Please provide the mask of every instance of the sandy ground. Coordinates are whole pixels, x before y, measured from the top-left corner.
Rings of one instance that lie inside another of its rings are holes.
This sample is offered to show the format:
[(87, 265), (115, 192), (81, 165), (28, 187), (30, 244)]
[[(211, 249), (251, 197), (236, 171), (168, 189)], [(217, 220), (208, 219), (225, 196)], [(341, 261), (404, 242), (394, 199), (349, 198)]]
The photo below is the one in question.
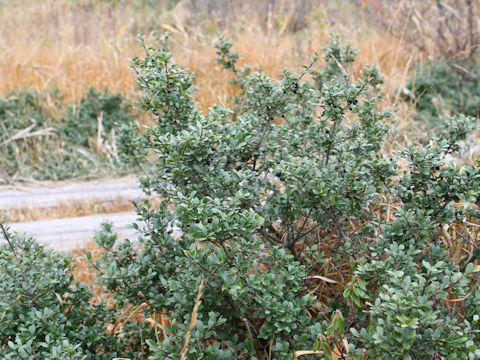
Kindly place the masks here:
[[(24, 208), (45, 208), (61, 206), (61, 204), (94, 202), (103, 203), (113, 202), (121, 200), (126, 201), (145, 198), (137, 180), (132, 177), (128, 178), (76, 183), (70, 182), (62, 182), (58, 183), (50, 182), (19, 184), (12, 186), (0, 186), (0, 209), (4, 210), (17, 211)], [(60, 251), (69, 251), (81, 247), (93, 239), (94, 231), (99, 229), (102, 221), (108, 220), (113, 222), (115, 230), (121, 238), (137, 239), (136, 231), (128, 227), (135, 221), (137, 216), (134, 212), (125, 213), (106, 214), (68, 218), (10, 223), (11, 230), (28, 236), (32, 236), (38, 241)], [(0, 243), (5, 241), (2, 237)]]
[(123, 200), (134, 200), (145, 197), (141, 189), (137, 180), (128, 178), (121, 181), (109, 182), (73, 183), (60, 183), (56, 184), (44, 183), (40, 186), (4, 187), (0, 187), (0, 209), (7, 210), (27, 207), (34, 208), (41, 208), (52, 207), (61, 204), (76, 202), (89, 201), (105, 202)]
[[(71, 218), (13, 223), (9, 224), (11, 231), (32, 236), (40, 243), (61, 251), (70, 251), (81, 247), (89, 241), (93, 240), (95, 230), (98, 230), (102, 221), (107, 220), (113, 222), (113, 228), (118, 233), (120, 238), (127, 238), (133, 241), (137, 240), (138, 234), (136, 230), (129, 228), (130, 225), (136, 221), (137, 215), (134, 213), (122, 213), (120, 214), (109, 214)], [(0, 239), (0, 243), (5, 242), (5, 239)]]

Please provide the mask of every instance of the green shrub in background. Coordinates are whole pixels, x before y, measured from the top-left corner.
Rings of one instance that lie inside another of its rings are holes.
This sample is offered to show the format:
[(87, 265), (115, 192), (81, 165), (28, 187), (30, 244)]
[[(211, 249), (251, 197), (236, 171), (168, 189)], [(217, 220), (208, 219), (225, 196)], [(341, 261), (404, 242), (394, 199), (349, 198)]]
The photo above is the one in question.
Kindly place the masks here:
[[(2, 117), (2, 128), (3, 132), (27, 128), (33, 124), (39, 128), (43, 126), (52, 126), (55, 120), (55, 116), (51, 110), (46, 105), (46, 98), (48, 97), (53, 107), (61, 107), (62, 101), (57, 90), (48, 90), (42, 93), (27, 88), (22, 91), (14, 91), (10, 93), (4, 98), (0, 98), (0, 113)], [(6, 121), (8, 115), (10, 121)]]
[[(55, 146), (49, 143), (50, 139), (57, 136), (55, 132), (55, 116), (50, 110), (45, 107), (46, 104), (45, 99), (48, 95), (58, 106), (61, 102), (58, 93), (54, 91), (42, 94), (25, 88), (25, 91), (11, 92), (4, 98), (0, 99), (0, 145), (2, 152), (0, 159), (0, 177), (3, 181), (7, 181), (7, 178), (14, 175), (19, 169), (19, 165), (25, 162), (24, 158), (30, 158), (34, 157), (37, 149), (34, 148), (33, 143), (36, 142), (41, 146), (47, 148), (49, 152)], [(37, 137), (25, 137), (30, 133), (39, 134)]]
[[(478, 268), (469, 256), (450, 257), (442, 240), (443, 231), (459, 233), (456, 246), (479, 246), (470, 236), (477, 227), (480, 174), (478, 166), (459, 167), (445, 162), (445, 156), (460, 149), (457, 144), (473, 129), (473, 118), (448, 117), (444, 133), (439, 133), (426, 148), (409, 147), (400, 154), (409, 162), (409, 169), (399, 173), (395, 158), (387, 158), (381, 150), (391, 114), (377, 111), (376, 102), (381, 95), (381, 77), (377, 68), (367, 67), (358, 75), (349, 71), (357, 53), (334, 37), (325, 51), (326, 68), (312, 71), (317, 56), (297, 74), (286, 69), (278, 81), (250, 68), (237, 68), (238, 55), (231, 52), (232, 44), (224, 39), (216, 46), (220, 64), (233, 71), (240, 92), (233, 110), (214, 105), (207, 115), (200, 115), (191, 97), (192, 73), (172, 62), (166, 38), (160, 49), (145, 48), (146, 56), (131, 61), (144, 94), (141, 106), (156, 117), (157, 123), (130, 149), (137, 161), (151, 151), (156, 157), (154, 167), (142, 181), (145, 191), (159, 194), (165, 201), (155, 210), (147, 203), (137, 204), (138, 214), (144, 225), (135, 224), (142, 234), (139, 249), (124, 241), (117, 249), (115, 237), (105, 232), (100, 244), (107, 252), (94, 266), (102, 271), (100, 279), (120, 303), (135, 305), (147, 303), (150, 313), (168, 312), (171, 323), (162, 339), (147, 339), (151, 359), (220, 359), (225, 358), (292, 359), (302, 354), (296, 351), (320, 352), (329, 359), (334, 351), (352, 359), (471, 359), (480, 357), (478, 342)], [(317, 290), (342, 279), (352, 279), (341, 292), (330, 291), (329, 310), (321, 310)], [(329, 280), (324, 272), (331, 265), (339, 278)], [(174, 239), (174, 227), (181, 232)], [(453, 206), (461, 201), (462, 209)]]
[(71, 104), (63, 111), (65, 107), (57, 89), (40, 92), (29, 89), (12, 92), (0, 99), (0, 148), (3, 152), (0, 156), (0, 178), (3, 183), (20, 178), (32, 178), (38, 180), (61, 180), (78, 177), (94, 177), (124, 173), (128, 170), (118, 161), (120, 156), (116, 147), (116, 137), (114, 124), (131, 124), (135, 122), (135, 116), (127, 110), (122, 94), (112, 94), (108, 90), (100, 91), (90, 87), (79, 103)]
[(448, 114), (463, 114), (476, 117), (480, 115), (480, 67), (473, 67), (469, 63), (457, 65), (454, 61), (432, 61), (430, 60), (416, 66), (415, 70), (410, 76), (407, 87), (412, 93), (416, 102), (417, 115), (419, 119), (434, 124), (438, 116)]
[(103, 136), (111, 134), (115, 127), (116, 122), (120, 125), (125, 123), (129, 123), (133, 121), (133, 117), (127, 106), (124, 102), (124, 98), (120, 93), (112, 94), (108, 90), (100, 91), (90, 86), (80, 102), (69, 106), (65, 115), (65, 119), (61, 122), (62, 127), (62, 131), (69, 140), (73, 143), (87, 147), (90, 141), (95, 140), (98, 135)]

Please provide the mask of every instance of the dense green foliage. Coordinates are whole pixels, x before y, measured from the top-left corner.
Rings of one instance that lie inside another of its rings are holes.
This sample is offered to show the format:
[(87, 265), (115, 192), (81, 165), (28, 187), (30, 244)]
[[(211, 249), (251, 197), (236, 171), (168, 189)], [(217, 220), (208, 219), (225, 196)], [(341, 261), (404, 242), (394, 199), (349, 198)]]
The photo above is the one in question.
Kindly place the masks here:
[[(172, 324), (161, 342), (149, 339), (153, 359), (175, 359), (183, 353), (190, 359), (251, 358), (292, 359), (296, 350), (321, 350), (328, 354), (343, 346), (340, 337), (344, 332), (350, 348), (341, 350), (353, 359), (385, 359), (474, 358), (480, 355), (476, 342), (478, 338), (477, 290), (472, 291), (479, 271), (466, 257), (450, 258), (441, 240), (441, 228), (459, 226), (458, 247), (469, 240), (466, 219), (478, 223), (479, 166), (458, 167), (445, 161), (445, 156), (458, 150), (458, 144), (473, 128), (473, 118), (449, 117), (444, 132), (439, 134), (428, 147), (409, 147), (400, 154), (410, 163), (408, 169), (399, 173), (395, 158), (389, 159), (380, 151), (391, 113), (377, 111), (376, 102), (381, 96), (381, 77), (377, 68), (367, 67), (359, 75), (349, 72), (357, 53), (334, 37), (325, 51), (326, 67), (313, 71), (317, 56), (299, 74), (286, 70), (278, 81), (248, 67), (237, 68), (238, 55), (231, 52), (232, 44), (224, 39), (216, 46), (220, 64), (232, 71), (241, 91), (232, 110), (215, 105), (206, 116), (200, 114), (191, 96), (192, 73), (172, 62), (166, 39), (159, 50), (145, 47), (146, 57), (131, 61), (144, 94), (141, 106), (157, 118), (157, 123), (137, 143), (135, 158), (150, 151), (156, 156), (153, 170), (142, 180), (146, 191), (159, 194), (164, 200), (159, 209), (151, 209), (148, 203), (138, 205), (139, 216), (144, 223), (139, 249), (125, 243), (116, 251), (111, 236), (99, 244), (108, 250), (96, 266), (103, 269), (102, 282), (122, 302), (133, 304), (148, 303), (151, 311), (168, 311)], [(322, 271), (335, 263), (338, 275), (353, 279), (344, 289), (343, 299), (333, 293), (327, 311), (322, 311), (315, 296), (318, 282), (328, 281)], [(191, 320), (198, 290), (202, 283), (201, 303)], [(449, 307), (447, 297), (466, 299), (455, 308)], [(391, 207), (395, 217), (384, 218), (386, 209)], [(464, 207), (460, 210), (453, 206), (460, 201)]]
[[(129, 319), (123, 319), (120, 315), (123, 309), (111, 304), (107, 307), (106, 302), (92, 302), (93, 290), (91, 286), (76, 281), (72, 275), (73, 265), (69, 256), (47, 249), (35, 242), (32, 238), (10, 233), (8, 227), (1, 222), (0, 230), (5, 241), (0, 244), (0, 321), (2, 325), (0, 329), (0, 359), (45, 360), (111, 359), (115, 357), (130, 356), (135, 359), (147, 345), (142, 344), (140, 332), (147, 336), (152, 336), (151, 331), (146, 325), (135, 324)], [(116, 324), (119, 317), (122, 321), (122, 327), (113, 333), (106, 330)]]
[[(239, 55), (232, 52), (232, 43), (222, 38), (216, 46), (219, 63), (232, 73), (240, 91), (230, 109), (214, 105), (207, 114), (201, 114), (192, 96), (193, 73), (173, 62), (166, 37), (159, 49), (148, 48), (140, 38), (146, 57), (131, 60), (143, 95), (140, 106), (155, 117), (156, 123), (138, 138), (131, 123), (123, 126), (120, 138), (124, 156), (134, 163), (145, 164), (148, 172), (141, 181), (146, 192), (159, 194), (163, 200), (157, 209), (147, 201), (138, 204), (138, 245), (129, 240), (119, 241), (108, 223), (96, 235), (96, 242), (104, 251), (101, 257), (90, 262), (98, 272), (98, 281), (112, 297), (112, 309), (101, 307), (88, 335), (83, 335), (93, 307), (82, 297), (75, 306), (82, 316), (63, 314), (55, 300), (54, 292), (67, 299), (77, 299), (77, 291), (67, 274), (70, 265), (63, 257), (42, 251), (44, 270), (37, 272), (46, 276), (44, 296), (50, 302), (44, 307), (57, 309), (55, 318), (67, 327), (50, 338), (64, 342), (59, 352), (75, 346), (79, 356), (89, 356), (90, 349), (83, 339), (97, 339), (96, 346), (102, 356), (117, 353), (129, 358), (168, 359), (260, 359), (331, 358), (333, 352), (340, 352), (343, 359), (480, 359), (479, 287), (478, 238), (480, 187), (480, 164), (459, 166), (445, 159), (460, 149), (459, 145), (474, 128), (475, 119), (462, 116), (450, 117), (426, 147), (410, 146), (397, 153), (408, 165), (399, 169), (397, 157), (388, 157), (381, 149), (393, 114), (379, 110), (377, 104), (382, 95), (382, 76), (376, 67), (367, 67), (357, 74), (351, 72), (357, 52), (335, 36), (324, 50), (325, 67), (317, 69), (318, 54), (298, 74), (285, 68), (278, 81), (250, 67), (238, 68)], [(20, 300), (29, 288), (19, 276), (34, 263), (20, 263), (5, 246), (3, 262), (19, 271), (1, 269), (0, 288), (9, 289), (13, 296), (0, 294), (1, 306), (22, 307)], [(109, 349), (111, 337), (97, 329), (114, 318), (102, 315), (120, 308), (141, 309), (147, 321), (129, 323), (118, 338), (129, 340)], [(13, 333), (0, 336), (3, 351), (13, 351), (34, 336), (22, 337), (21, 345), (13, 343)], [(15, 333), (23, 334), (36, 319), (13, 317)], [(158, 313), (167, 318), (160, 328), (156, 321)], [(301, 349), (324, 354), (300, 355)], [(30, 241), (19, 240), (22, 246), (35, 247)], [(80, 330), (70, 332), (69, 324)]]
[(80, 102), (66, 106), (63, 102), (57, 90), (40, 92), (29, 89), (12, 92), (0, 99), (0, 148), (2, 152), (0, 159), (0, 178), (4, 181), (20, 178), (32, 178), (38, 180), (60, 180), (77, 177), (94, 177), (106, 174), (121, 173), (127, 171), (118, 160), (119, 155), (116, 145), (115, 123), (122, 124), (134, 123), (135, 118), (128, 110), (121, 95), (89, 88)]
[(472, 65), (466, 62), (459, 65), (453, 61), (427, 61), (416, 66), (415, 70), (410, 76), (407, 86), (414, 96), (416, 101), (416, 108), (418, 112), (418, 118), (434, 124), (439, 115), (445, 115), (445, 113), (456, 114), (463, 114), (476, 117), (480, 115), (480, 67), (477, 66), (472, 68)]
[(110, 134), (114, 130), (116, 126), (133, 121), (133, 117), (124, 103), (124, 97), (119, 93), (115, 94), (111, 94), (108, 90), (100, 91), (90, 87), (78, 104), (74, 104), (69, 106), (65, 116), (65, 121), (62, 122), (62, 132), (71, 142), (79, 145), (88, 146), (89, 140), (94, 139), (98, 136), (99, 128), (99, 124), (101, 124), (101, 136)]

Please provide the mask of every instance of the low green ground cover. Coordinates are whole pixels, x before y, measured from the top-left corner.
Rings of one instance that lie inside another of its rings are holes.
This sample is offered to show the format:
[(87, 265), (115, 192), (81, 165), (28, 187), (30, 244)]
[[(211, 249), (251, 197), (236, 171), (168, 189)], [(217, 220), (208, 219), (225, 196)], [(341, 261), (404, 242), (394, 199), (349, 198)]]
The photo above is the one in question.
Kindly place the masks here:
[(40, 92), (29, 89), (24, 89), (11, 92), (0, 99), (0, 177), (2, 182), (8, 182), (23, 178), (39, 180), (62, 180), (81, 177), (86, 178), (121, 175), (129, 171), (119, 160), (115, 126), (135, 122), (135, 116), (128, 108), (122, 95), (90, 87), (78, 103), (68, 104), (63, 103), (59, 90), (48, 90)]
[(409, 79), (407, 86), (414, 96), (409, 99), (416, 102), (417, 115), (417, 119), (431, 125), (438, 125), (438, 117), (443, 115), (452, 114), (462, 114), (475, 117), (480, 117), (480, 66), (463, 61), (455, 60), (430, 60), (423, 63), (417, 64)]

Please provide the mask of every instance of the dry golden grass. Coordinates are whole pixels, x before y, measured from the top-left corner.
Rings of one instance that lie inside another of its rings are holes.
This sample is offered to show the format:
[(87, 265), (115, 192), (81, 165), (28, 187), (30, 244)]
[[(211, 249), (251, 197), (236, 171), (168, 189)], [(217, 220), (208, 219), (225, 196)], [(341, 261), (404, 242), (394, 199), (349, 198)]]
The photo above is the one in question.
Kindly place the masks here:
[(0, 93), (25, 86), (40, 89), (58, 87), (67, 100), (79, 100), (90, 84), (100, 88), (107, 87), (130, 94), (134, 89), (134, 79), (129, 72), (127, 59), (133, 55), (134, 39), (128, 32), (132, 24), (120, 8), (99, 4), (93, 10), (86, 4), (47, 0), (43, 2), (11, 2), (0, 7), (0, 50), (3, 56), (0, 61)]
[[(25, 86), (41, 89), (58, 87), (66, 100), (79, 100), (88, 86), (107, 87), (127, 94), (131, 99), (136, 95), (134, 74), (128, 67), (130, 57), (141, 52), (135, 40), (137, 32), (147, 32), (148, 43), (155, 46), (162, 32), (169, 30), (173, 39), (173, 53), (178, 62), (188, 67), (198, 75), (196, 97), (202, 108), (206, 109), (214, 103), (226, 103), (233, 90), (225, 81), (230, 76), (218, 66), (214, 66), (215, 52), (209, 45), (214, 41), (219, 28), (214, 26), (188, 25), (191, 14), (182, 3), (170, 11), (160, 9), (144, 10), (140, 13), (130, 5), (116, 6), (107, 3), (87, 1), (72, 2), (47, 0), (43, 2), (26, 2), (22, 1), (5, 4), (0, 8), (0, 50), (3, 55), (0, 61), (0, 94)], [(242, 55), (241, 63), (261, 67), (269, 74), (278, 75), (284, 66), (297, 69), (306, 62), (311, 55), (327, 42), (330, 32), (340, 32), (360, 50), (358, 68), (364, 64), (379, 64), (385, 76), (389, 104), (398, 104), (398, 89), (402, 87), (409, 67), (414, 57), (400, 40), (373, 30), (365, 22), (359, 27), (346, 18), (333, 24), (327, 24), (321, 19), (329, 17), (328, 10), (316, 10), (309, 18), (308, 27), (296, 33), (285, 31), (293, 14), (289, 11), (283, 16), (273, 14), (265, 24), (259, 16), (241, 17), (228, 19), (229, 26), (221, 31), (235, 40), (235, 50)], [(326, 8), (320, 4), (316, 9)], [(153, 19), (158, 13), (160, 18)]]
[[(70, 253), (73, 259), (74, 270), (73, 274), (77, 281), (89, 284), (96, 282), (97, 271), (91, 268), (89, 261), (85, 257), (86, 250), (91, 252), (92, 256), (92, 261), (98, 260), (101, 256), (103, 250), (97, 246), (95, 242), (88, 242), (84, 248), (71, 251)], [(96, 299), (100, 300), (101, 298)], [(97, 295), (101, 295), (99, 293)]]
[(0, 217), (6, 216), (10, 222), (17, 222), (34, 221), (48, 219), (70, 218), (98, 214), (121, 213), (119, 212), (133, 211), (134, 208), (131, 202), (121, 199), (117, 199), (109, 202), (105, 202), (93, 200), (87, 201), (65, 202), (59, 202), (56, 206), (35, 208), (31, 207), (25, 207), (20, 209), (4, 210), (0, 210)]
[[(0, 218), (7, 216), (9, 222), (18, 222), (33, 221), (49, 219), (54, 219), (69, 218), (101, 214), (113, 214), (131, 211), (135, 211), (135, 208), (131, 201), (119, 197), (108, 201), (97, 200), (93, 199), (85, 201), (59, 202), (54, 206), (48, 207), (25, 207), (17, 209), (4, 210), (0, 209)], [(154, 208), (158, 207), (161, 199), (155, 196), (149, 196), (150, 205)]]

